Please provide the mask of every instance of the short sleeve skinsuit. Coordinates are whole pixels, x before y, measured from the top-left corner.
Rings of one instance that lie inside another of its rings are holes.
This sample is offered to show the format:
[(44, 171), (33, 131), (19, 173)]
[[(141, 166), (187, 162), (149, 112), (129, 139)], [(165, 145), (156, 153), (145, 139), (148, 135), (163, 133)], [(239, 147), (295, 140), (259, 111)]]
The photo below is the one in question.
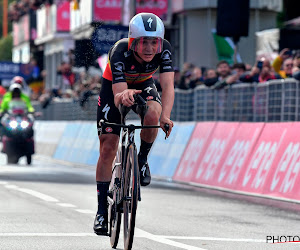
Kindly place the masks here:
[(102, 119), (109, 122), (116, 123), (121, 123), (121, 117), (119, 111), (114, 103), (114, 97), (112, 89), (112, 84), (117, 84), (121, 82), (127, 82), (129, 89), (135, 89), (142, 90), (141, 96), (148, 101), (156, 101), (161, 104), (161, 100), (154, 83), (152, 76), (159, 67), (159, 73), (169, 72), (173, 72), (171, 48), (170, 43), (166, 40), (163, 41), (163, 49), (161, 53), (155, 55), (152, 61), (141, 64), (135, 59), (133, 51), (128, 50), (128, 38), (125, 38), (118, 41), (110, 50), (108, 56), (108, 63), (102, 77), (102, 85), (99, 97), (98, 98), (97, 121), (98, 134), (106, 134), (110, 133), (119, 135), (121, 129), (113, 128), (107, 128), (106, 131), (102, 131), (99, 122)]

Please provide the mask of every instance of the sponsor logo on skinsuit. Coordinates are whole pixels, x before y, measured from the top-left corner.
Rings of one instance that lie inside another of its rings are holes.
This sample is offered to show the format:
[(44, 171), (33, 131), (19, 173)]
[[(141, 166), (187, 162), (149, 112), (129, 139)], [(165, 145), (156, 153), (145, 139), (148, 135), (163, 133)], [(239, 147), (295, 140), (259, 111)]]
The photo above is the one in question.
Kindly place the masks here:
[(153, 100), (153, 96), (149, 96), (145, 99), (149, 100)]
[(114, 130), (110, 127), (107, 127), (105, 130), (106, 132), (110, 133)]

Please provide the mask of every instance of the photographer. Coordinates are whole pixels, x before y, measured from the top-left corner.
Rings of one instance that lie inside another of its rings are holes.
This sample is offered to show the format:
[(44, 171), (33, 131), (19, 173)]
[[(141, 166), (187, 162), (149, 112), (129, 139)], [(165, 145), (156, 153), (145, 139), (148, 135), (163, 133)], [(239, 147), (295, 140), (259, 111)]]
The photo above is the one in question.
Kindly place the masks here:
[(272, 69), (270, 62), (270, 61), (264, 58), (261, 58), (252, 68), (250, 72), (245, 74), (240, 77), (240, 80), (243, 82), (251, 82), (249, 83), (255, 82), (260, 83), (275, 79), (280, 79), (281, 77), (273, 72)]

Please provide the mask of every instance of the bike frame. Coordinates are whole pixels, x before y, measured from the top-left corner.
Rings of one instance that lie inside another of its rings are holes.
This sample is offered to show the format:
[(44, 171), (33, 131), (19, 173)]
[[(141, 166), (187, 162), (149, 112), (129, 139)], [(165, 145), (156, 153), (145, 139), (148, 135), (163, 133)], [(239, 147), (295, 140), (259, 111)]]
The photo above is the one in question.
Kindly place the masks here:
[[(132, 124), (125, 125), (125, 116), (129, 111), (129, 107), (122, 106), (119, 108), (121, 115), (121, 124), (118, 124), (100, 121), (102, 129), (109, 126), (112, 127), (122, 127), (121, 140), (121, 147), (117, 154), (116, 160), (121, 162), (115, 162), (111, 181), (112, 187), (109, 191), (108, 197), (109, 209), (109, 234), (112, 248), (116, 248), (119, 238), (121, 219), (121, 214), (124, 213), (124, 242), (125, 250), (131, 249), (133, 243), (135, 223), (137, 205), (141, 198), (137, 152), (135, 142), (135, 130), (140, 129), (161, 128), (158, 125), (148, 126), (143, 125), (144, 116), (147, 110), (146, 102), (138, 94), (135, 98), (137, 103), (136, 110), (141, 118), (141, 126), (137, 126)], [(121, 164), (121, 171), (117, 167)], [(169, 129), (165, 126), (166, 131)]]

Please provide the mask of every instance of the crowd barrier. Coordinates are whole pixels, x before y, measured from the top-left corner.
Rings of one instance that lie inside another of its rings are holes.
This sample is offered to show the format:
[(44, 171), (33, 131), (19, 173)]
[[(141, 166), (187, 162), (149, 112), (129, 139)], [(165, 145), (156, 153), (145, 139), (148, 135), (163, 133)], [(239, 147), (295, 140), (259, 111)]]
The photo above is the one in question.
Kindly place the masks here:
[[(160, 131), (149, 155), (149, 163), (153, 176), (157, 178), (241, 193), (291, 201), (300, 202), (300, 136), (298, 132), (300, 128), (300, 122), (267, 123), (259, 122), (254, 123), (240, 122), (176, 122), (172, 133), (166, 141), (165, 134)], [(35, 125), (36, 150), (38, 154), (45, 154), (59, 160), (95, 166), (98, 160), (99, 144), (95, 122), (53, 122), (37, 121)]]
[[(186, 90), (175, 89), (175, 100), (171, 115), (172, 121), (225, 121), (258, 122), (293, 121), (300, 121), (300, 82), (293, 79), (282, 79), (280, 80), (274, 80), (263, 83), (242, 83), (231, 85), (223, 89), (217, 90), (203, 86), (199, 86), (194, 89)], [(78, 101), (62, 99), (57, 98), (53, 101), (44, 110), (39, 102), (35, 102), (34, 106), (37, 111), (43, 112), (43, 116), (38, 119), (45, 120), (84, 120), (95, 121), (97, 114), (97, 96), (95, 95), (88, 100), (82, 108)], [(139, 119), (132, 111), (127, 118), (131, 119)]]

